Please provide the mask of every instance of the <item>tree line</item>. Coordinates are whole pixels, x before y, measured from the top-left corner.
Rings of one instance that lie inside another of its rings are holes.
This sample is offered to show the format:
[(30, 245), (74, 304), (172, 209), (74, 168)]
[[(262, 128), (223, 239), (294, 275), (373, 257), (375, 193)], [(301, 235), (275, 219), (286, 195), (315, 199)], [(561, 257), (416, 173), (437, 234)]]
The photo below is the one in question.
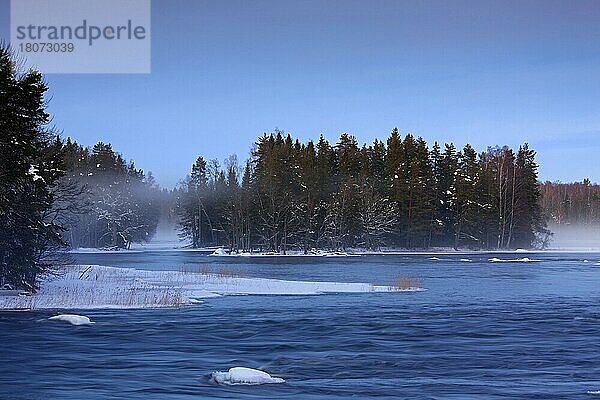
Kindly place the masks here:
[(548, 240), (549, 235), (540, 205), (540, 191), (535, 153), (525, 142), (516, 152), (507, 147), (493, 147), (479, 154), (468, 144), (458, 151), (452, 143), (441, 146), (435, 142), (430, 148), (423, 139), (409, 134), (402, 137), (395, 128), (385, 142), (379, 140), (361, 146), (353, 136), (344, 133), (334, 145), (321, 136), (316, 143), (310, 140), (304, 143), (281, 131), (262, 135), (255, 144), (250, 159), (241, 167), (234, 155), (221, 166), (216, 160), (207, 162), (201, 155), (193, 165), (190, 175), (177, 191), (177, 211), (180, 216), (183, 236), (188, 237), (194, 247), (224, 245), (232, 251), (272, 251), (284, 253), (288, 250), (332, 249), (398, 247), (409, 249), (439, 247), (483, 249), (508, 249), (541, 245)]

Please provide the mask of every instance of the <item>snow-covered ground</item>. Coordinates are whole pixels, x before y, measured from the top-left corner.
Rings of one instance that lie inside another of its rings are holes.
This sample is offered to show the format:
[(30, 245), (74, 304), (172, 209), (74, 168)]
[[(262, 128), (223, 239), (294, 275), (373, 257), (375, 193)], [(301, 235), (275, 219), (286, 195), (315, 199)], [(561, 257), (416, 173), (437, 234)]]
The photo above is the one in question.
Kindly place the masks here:
[(327, 293), (351, 293), (417, 291), (424, 290), (418, 287), (392, 286), (377, 286), (367, 283), (314, 282), (302, 281), (293, 281), (257, 278), (247, 278), (220, 274), (177, 271), (152, 271), (91, 265), (66, 267), (42, 279), (39, 292), (32, 296), (0, 296), (0, 310), (47, 309), (141, 308), (174, 307), (199, 303), (200, 299), (225, 295), (309, 295)]

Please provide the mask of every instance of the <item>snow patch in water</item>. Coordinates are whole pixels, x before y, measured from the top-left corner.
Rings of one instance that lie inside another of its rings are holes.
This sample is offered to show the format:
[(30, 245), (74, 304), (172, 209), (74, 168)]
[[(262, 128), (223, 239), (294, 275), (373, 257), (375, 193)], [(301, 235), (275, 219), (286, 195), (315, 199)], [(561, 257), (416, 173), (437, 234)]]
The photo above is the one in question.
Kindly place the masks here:
[(48, 318), (50, 320), (65, 322), (78, 326), (81, 325), (88, 325), (95, 324), (88, 317), (79, 315), (71, 314), (62, 314)]
[(251, 385), (270, 384), (285, 383), (284, 379), (272, 376), (266, 372), (260, 370), (243, 367), (234, 367), (225, 372), (216, 371), (211, 374), (211, 379), (218, 384), (233, 385)]
[(472, 260), (467, 258), (461, 258), (460, 261), (463, 262), (472, 262)]
[(591, 391), (587, 391), (587, 394), (592, 395), (600, 395), (600, 390), (594, 390), (596, 391), (589, 390)]

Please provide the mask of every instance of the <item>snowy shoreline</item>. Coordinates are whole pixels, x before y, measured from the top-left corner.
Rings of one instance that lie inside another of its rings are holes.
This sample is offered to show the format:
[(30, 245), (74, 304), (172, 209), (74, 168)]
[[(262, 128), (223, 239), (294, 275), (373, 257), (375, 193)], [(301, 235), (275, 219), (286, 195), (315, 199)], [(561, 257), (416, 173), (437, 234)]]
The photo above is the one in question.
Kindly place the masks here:
[(519, 254), (536, 253), (553, 254), (576, 253), (600, 253), (600, 249), (586, 249), (582, 248), (566, 249), (546, 249), (542, 250), (530, 249), (504, 250), (457, 250), (444, 248), (427, 250), (385, 249), (378, 251), (374, 251), (363, 249), (349, 249), (346, 251), (335, 251), (313, 250), (305, 254), (303, 251), (295, 250), (286, 251), (286, 254), (271, 252), (236, 252), (229, 253), (226, 249), (213, 247), (205, 248), (198, 248), (176, 247), (168, 248), (138, 247), (134, 249), (111, 250), (91, 248), (81, 248), (69, 250), (69, 253), (76, 254), (122, 254), (152, 252), (190, 252), (203, 253), (210, 256), (227, 257), (343, 257), (378, 256), (406, 256), (419, 255), (428, 256), (451, 255)]
[(312, 250), (305, 254), (302, 250), (290, 250), (285, 254), (273, 252), (236, 252), (229, 253), (225, 248), (205, 248), (203, 249), (190, 249), (187, 251), (199, 251), (207, 253), (213, 250), (210, 256), (245, 257), (351, 257), (388, 255), (395, 256), (402, 256), (421, 255), (426, 256), (449, 255), (476, 255), (499, 254), (529, 254), (542, 253), (546, 254), (579, 253), (600, 253), (600, 249), (572, 248), (574, 249), (524, 249), (502, 250), (477, 250), (445, 248), (433, 248), (425, 250), (400, 249), (392, 248), (383, 248), (380, 250), (369, 250), (361, 248), (350, 248), (344, 251)]
[(90, 265), (65, 267), (42, 279), (39, 292), (31, 296), (0, 296), (0, 310), (81, 309), (124, 309), (178, 307), (201, 303), (201, 299), (232, 295), (314, 295), (332, 293), (410, 292), (424, 290), (419, 287), (378, 286), (366, 283), (317, 282), (280, 280), (260, 278), (249, 278), (218, 274), (178, 271), (153, 271)]

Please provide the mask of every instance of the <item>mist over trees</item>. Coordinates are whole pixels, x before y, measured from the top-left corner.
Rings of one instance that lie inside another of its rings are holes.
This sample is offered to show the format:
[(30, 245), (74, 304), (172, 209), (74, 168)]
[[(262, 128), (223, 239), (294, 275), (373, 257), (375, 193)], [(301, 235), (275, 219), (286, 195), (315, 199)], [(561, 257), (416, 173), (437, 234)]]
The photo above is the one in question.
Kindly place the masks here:
[(114, 151), (111, 145), (99, 142), (90, 149), (79, 145), (68, 139), (60, 151), (65, 167), (65, 176), (58, 182), (57, 189), (63, 193), (76, 193), (75, 197), (65, 202), (56, 202), (55, 207), (59, 208), (64, 205), (73, 208), (62, 215), (61, 223), (65, 230), (62, 238), (72, 247), (86, 247), (112, 249), (127, 248), (134, 242), (148, 242), (152, 237), (156, 229), (160, 212), (159, 203), (160, 191), (151, 174), (146, 175), (142, 170), (136, 168), (133, 162), (127, 163), (120, 154)]
[(317, 143), (310, 141), (303, 143), (280, 131), (260, 136), (253, 149), (251, 158), (242, 167), (234, 155), (224, 165), (199, 157), (192, 167), (191, 174), (177, 191), (177, 211), (180, 216), (183, 235), (190, 239), (194, 247), (222, 245), (234, 251), (276, 251), (322, 249), (340, 250), (355, 247), (378, 249), (384, 246), (405, 248), (462, 247), (476, 249), (505, 249), (539, 246), (546, 242), (549, 235), (540, 206), (540, 192), (534, 151), (525, 143), (516, 152), (506, 147), (490, 148), (479, 154), (469, 145), (458, 151), (453, 144), (427, 146), (426, 142), (409, 134), (402, 137), (395, 128), (385, 142), (376, 140), (370, 145), (361, 145), (350, 134), (342, 134), (338, 142), (331, 145), (322, 135)]

